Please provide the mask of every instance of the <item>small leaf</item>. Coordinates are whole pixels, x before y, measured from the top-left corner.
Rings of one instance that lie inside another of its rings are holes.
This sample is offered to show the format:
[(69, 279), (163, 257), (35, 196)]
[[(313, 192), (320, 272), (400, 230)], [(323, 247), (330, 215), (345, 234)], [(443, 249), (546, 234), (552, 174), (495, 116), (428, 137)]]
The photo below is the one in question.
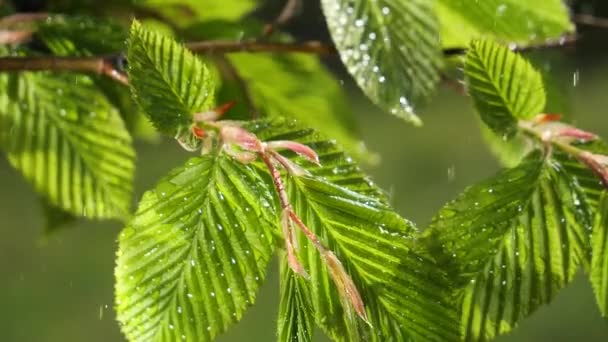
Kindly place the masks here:
[(541, 305), (550, 302), (561, 288), (571, 281), (580, 266), (587, 264), (588, 246), (588, 237), (592, 222), (593, 209), (587, 201), (583, 190), (577, 181), (557, 159), (545, 159), (538, 151), (532, 153), (517, 167), (503, 171), (498, 176), (469, 188), (459, 197), (444, 207), (434, 219), (429, 229), (429, 235), (438, 255), (443, 255), (443, 263), (460, 286), (462, 332), (465, 339), (485, 341), (509, 331)]
[(281, 276), (281, 299), (279, 307), (278, 326), (278, 342), (311, 342), (314, 330), (314, 319), (312, 311), (312, 302), (310, 290), (310, 285), (306, 280), (292, 272), (286, 262), (282, 262), (280, 270)]
[(212, 79), (211, 74), (203, 62), (195, 56), (187, 49), (170, 38), (146, 29), (134, 20), (131, 29), (128, 44), (129, 78), (134, 96), (137, 101), (156, 127), (161, 131), (170, 135), (174, 135), (183, 128), (190, 125), (192, 114), (208, 110), (213, 107), (215, 83)]
[(470, 0), (436, 0), (434, 4), (441, 26), (441, 36), (443, 47), (450, 48), (467, 46), (471, 40), (484, 37), (491, 38), (504, 43), (512, 43), (525, 44), (542, 41), (546, 39), (556, 38), (575, 29), (569, 18), (568, 8), (562, 0), (546, 0), (540, 1), (518, 0), (489, 0), (477, 1), (473, 4)]
[(397, 0), (379, 0), (375, 1), (365, 0), (321, 0), (322, 6), (330, 32), (344, 64), (359, 86), (372, 101), (385, 110), (415, 124), (422, 123), (414, 112), (414, 105), (419, 101), (428, 97), (432, 94), (439, 79), (438, 69), (441, 63), (441, 52), (438, 37), (438, 27), (432, 6), (428, 1), (422, 0), (401, 1)]
[(592, 238), (592, 256), (590, 278), (596, 297), (598, 305), (603, 316), (608, 318), (608, 196), (605, 191), (596, 218)]
[(2, 81), (6, 86), (7, 91), (2, 93), (0, 103), (0, 130), (5, 150), (12, 165), (19, 170), (50, 203), (74, 215), (96, 218), (124, 218), (130, 210), (134, 165), (134, 153), (129, 135), (119, 115), (105, 99), (97, 93), (89, 78), (82, 76), (52, 76), (40, 73), (22, 73), (2, 76)]
[(503, 47), (488, 40), (478, 40), (472, 42), (466, 57), (465, 68), (466, 80), (469, 92), (473, 98), (476, 107), (483, 121), (497, 134), (510, 136), (515, 132), (518, 119), (530, 119), (542, 112), (545, 106), (545, 94), (541, 76), (525, 59)]
[(185, 166), (175, 169), (152, 190), (146, 192), (133, 219), (120, 235), (116, 275), (116, 296), (117, 314), (124, 333), (130, 341), (174, 341), (178, 340), (209, 341), (241, 319), (245, 309), (254, 302), (256, 292), (266, 273), (266, 266), (273, 250), (273, 229), (277, 223), (273, 193), (268, 185), (270, 181), (259, 174), (252, 167), (243, 165), (224, 155), (206, 155), (190, 159)]

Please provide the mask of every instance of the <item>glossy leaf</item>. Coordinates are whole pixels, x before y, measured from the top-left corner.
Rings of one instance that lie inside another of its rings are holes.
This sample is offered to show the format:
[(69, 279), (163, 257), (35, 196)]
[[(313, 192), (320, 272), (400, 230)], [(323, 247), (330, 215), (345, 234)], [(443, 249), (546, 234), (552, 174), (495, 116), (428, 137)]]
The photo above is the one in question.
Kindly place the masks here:
[(541, 75), (524, 59), (520, 56), (499, 45), (488, 40), (477, 40), (472, 42), (465, 61), (465, 73), (468, 90), (483, 121), (495, 132), (499, 134), (512, 135), (515, 131), (518, 119), (530, 119), (542, 112), (545, 106), (546, 99)]
[(533, 152), (517, 167), (505, 170), (493, 178), (469, 188), (459, 197), (445, 206), (434, 219), (430, 227), (430, 235), (438, 253), (443, 255), (443, 263), (460, 285), (461, 329), (465, 340), (489, 340), (512, 329), (520, 321), (535, 311), (540, 305), (549, 303), (561, 288), (571, 281), (581, 265), (586, 265), (589, 251), (587, 244), (592, 223), (593, 209), (585, 199), (584, 192), (578, 183), (556, 159), (547, 159), (538, 152)]
[(132, 25), (128, 43), (129, 79), (135, 98), (156, 127), (161, 131), (170, 135), (174, 135), (183, 128), (190, 125), (192, 114), (209, 110), (213, 108), (215, 84), (208, 69), (202, 61), (188, 50), (170, 38), (144, 28), (135, 20)]
[(129, 135), (119, 115), (109, 103), (96, 92), (89, 78), (78, 76), (51, 76), (46, 74), (23, 73), (2, 77), (7, 90), (0, 97), (0, 127), (4, 147), (10, 162), (53, 205), (75, 215), (96, 218), (125, 218), (130, 208), (134, 166), (134, 153)]
[(604, 317), (608, 317), (608, 197), (605, 192), (598, 212), (594, 227), (592, 238), (592, 256), (590, 277), (600, 311)]
[(250, 166), (245, 166), (224, 155), (206, 155), (190, 159), (183, 167), (175, 169), (152, 190), (146, 192), (133, 219), (120, 235), (118, 258), (116, 269), (116, 300), (118, 317), (123, 331), (130, 341), (173, 341), (178, 340), (209, 341), (239, 320), (246, 308), (254, 302), (257, 290), (266, 273), (266, 266), (273, 251), (272, 234), (276, 223), (275, 198), (268, 181)]
[(572, 31), (574, 27), (570, 21), (567, 7), (562, 0), (486, 0), (473, 2), (469, 0), (436, 0), (434, 4), (441, 26), (441, 39), (444, 47), (466, 47), (471, 40), (483, 37), (491, 38), (504, 43), (510, 43), (527, 44), (533, 42), (541, 42), (546, 39), (557, 38), (566, 33)]
[(414, 106), (418, 101), (430, 97), (439, 79), (438, 68), (441, 63), (440, 43), (438, 39), (439, 29), (432, 6), (428, 1), (420, 0), (405, 1), (395, 0), (379, 0), (375, 1), (363, 0), (322, 0), (321, 2), (331, 35), (344, 64), (359, 86), (372, 101), (385, 110), (397, 116), (416, 124), (422, 123), (415, 113)]
[(374, 341), (384, 341), (390, 338), (397, 340), (454, 340), (458, 334), (456, 318), (448, 303), (449, 291), (447, 281), (432, 260), (424, 251), (418, 250), (412, 240), (416, 232), (413, 224), (397, 215), (386, 203), (385, 196), (331, 140), (324, 139), (313, 130), (304, 128), (290, 121), (276, 120), (266, 124), (259, 124), (253, 129), (262, 140), (293, 140), (307, 144), (319, 154), (321, 166), (316, 168), (299, 157), (292, 159), (311, 172), (312, 177), (292, 177), (287, 183), (287, 189), (296, 212), (304, 221), (336, 254), (354, 280), (365, 302), (372, 329), (342, 303), (323, 261), (310, 243), (300, 236), (300, 259), (311, 276), (310, 282), (315, 321), (335, 341), (365, 340)]
[[(312, 300), (310, 290), (310, 284), (304, 279), (296, 274), (288, 267), (286, 262), (282, 262), (280, 271), (281, 287), (281, 298), (279, 307), (278, 326), (278, 342), (311, 342), (313, 337), (314, 327), (314, 319), (312, 311)], [(287, 258), (284, 255), (283, 259)]]

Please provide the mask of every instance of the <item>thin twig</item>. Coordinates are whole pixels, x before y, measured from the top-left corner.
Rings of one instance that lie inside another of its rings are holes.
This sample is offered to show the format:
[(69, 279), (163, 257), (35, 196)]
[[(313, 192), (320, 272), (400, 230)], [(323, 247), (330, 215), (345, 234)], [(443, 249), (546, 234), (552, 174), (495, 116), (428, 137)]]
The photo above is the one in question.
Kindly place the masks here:
[(66, 71), (92, 73), (106, 76), (122, 84), (128, 84), (127, 77), (115, 67), (115, 62), (118, 57), (117, 55), (102, 57), (63, 57), (51, 56), (29, 57), (0, 57), (0, 71), (14, 72), (23, 71), (42, 71), (46, 70), (53, 71)]
[(235, 81), (242, 92), (245, 99), (246, 105), (250, 112), (253, 119), (257, 119), (259, 115), (259, 111), (254, 101), (248, 85), (246, 80), (242, 78), (242, 77), (236, 68), (230, 60), (226, 56), (222, 55), (216, 55), (215, 60), (218, 66), (225, 76)]
[(584, 25), (601, 28), (608, 29), (608, 18), (595, 17), (595, 16), (587, 14), (574, 14), (571, 18), (574, 23)]
[(34, 13), (19, 13), (3, 17), (0, 20), (0, 27), (4, 28), (8, 28), (18, 24), (36, 22), (46, 20), (50, 16), (49, 13), (40, 13), (36, 12)]
[(271, 23), (265, 25), (263, 32), (263, 36), (266, 37), (270, 36), (279, 27), (283, 26), (287, 23), (301, 10), (302, 4), (301, 0), (287, 0), (282, 10), (275, 20)]
[(241, 52), (255, 53), (266, 52), (291, 52), (308, 53), (320, 55), (330, 55), (336, 53), (336, 49), (332, 46), (319, 41), (291, 42), (286, 43), (276, 42), (261, 42), (253, 40), (241, 41), (234, 41), (215, 40), (211, 41), (206, 41), (192, 42), (185, 44), (189, 49), (197, 53), (214, 53), (219, 54)]

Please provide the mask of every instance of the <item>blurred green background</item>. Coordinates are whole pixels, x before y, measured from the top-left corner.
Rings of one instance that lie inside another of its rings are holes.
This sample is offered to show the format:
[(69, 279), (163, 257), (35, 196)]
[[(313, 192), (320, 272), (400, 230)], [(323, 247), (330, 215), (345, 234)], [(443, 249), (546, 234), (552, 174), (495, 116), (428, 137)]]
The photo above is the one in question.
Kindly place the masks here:
[[(69, 228), (48, 237), (41, 235), (44, 223), (38, 198), (27, 183), (1, 158), (0, 163), (0, 341), (123, 341), (113, 310), (113, 269), (120, 223), (79, 221)], [(470, 101), (448, 88), (441, 88), (433, 102), (420, 111), (425, 127), (414, 128), (378, 110), (366, 100), (338, 66), (337, 77), (341, 78), (350, 93), (362, 137), (369, 148), (382, 156), (380, 165), (367, 168), (377, 182), (391, 193), (393, 205), (403, 215), (424, 227), (439, 208), (469, 185), (495, 173), (499, 166), (482, 139)], [(596, 132), (608, 140), (608, 56), (606, 30), (585, 30), (577, 46), (534, 54), (543, 69), (550, 70), (553, 82), (564, 90), (553, 102), (554, 107), (564, 111), (581, 127)], [(561, 292), (552, 304), (541, 309), (511, 334), (500, 338), (499, 341), (608, 341), (608, 321), (600, 318), (589, 283), (581, 272), (579, 278)], [(275, 339), (276, 309), (278, 302), (277, 264), (273, 263), (256, 304), (236, 327), (220, 337), (218, 341), (271, 341)], [(138, 154), (135, 199), (139, 197), (170, 169), (189, 157), (172, 140), (156, 144), (136, 143)], [(318, 17), (313, 13), (298, 19), (291, 30), (301, 32), (307, 16), (317, 25)], [(329, 64), (335, 67), (338, 62), (329, 60)]]

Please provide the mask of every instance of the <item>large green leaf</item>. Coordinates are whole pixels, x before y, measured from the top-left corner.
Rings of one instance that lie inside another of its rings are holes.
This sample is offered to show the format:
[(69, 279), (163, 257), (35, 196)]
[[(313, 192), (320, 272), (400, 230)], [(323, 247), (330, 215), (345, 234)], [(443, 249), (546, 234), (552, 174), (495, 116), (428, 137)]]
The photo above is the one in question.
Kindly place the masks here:
[(130, 209), (134, 164), (134, 152), (131, 145), (131, 139), (119, 115), (109, 103), (95, 91), (89, 78), (78, 76), (53, 76), (41, 73), (22, 73), (2, 76), (2, 82), (5, 87), (0, 100), (0, 126), (2, 144), (8, 155), (10, 163), (22, 173), (51, 204), (75, 215), (97, 218), (124, 218)]
[(241, 318), (246, 308), (254, 302), (256, 291), (265, 274), (265, 270), (273, 249), (272, 236), (277, 214), (273, 211), (275, 198), (269, 184), (253, 167), (243, 165), (223, 155), (207, 155), (190, 159), (183, 167), (175, 169), (152, 190), (146, 192), (133, 219), (120, 235), (118, 258), (116, 269), (116, 300), (118, 317), (123, 331), (130, 341), (172, 341), (184, 339), (194, 341), (209, 341)]
[(308, 226), (334, 251), (356, 283), (364, 300), (372, 328), (355, 316), (353, 312), (345, 309), (323, 261), (312, 245), (300, 235), (300, 259), (311, 276), (310, 283), (315, 322), (335, 341), (365, 340), (376, 341), (416, 339), (415, 340), (455, 340), (458, 334), (456, 319), (449, 306), (449, 289), (442, 273), (424, 251), (417, 250), (412, 240), (416, 232), (413, 224), (397, 215), (387, 204), (382, 193), (336, 145), (332, 140), (325, 139), (313, 130), (305, 129), (290, 121), (276, 120), (268, 124), (258, 124), (254, 130), (263, 140), (294, 140), (305, 143), (319, 152), (321, 167), (312, 167), (300, 158), (293, 159), (311, 172), (312, 177), (290, 177), (286, 185), (295, 210)]
[(461, 330), (466, 340), (489, 340), (512, 329), (518, 322), (532, 313), (541, 305), (550, 302), (561, 288), (572, 280), (579, 266), (587, 263), (588, 247), (588, 237), (592, 224), (593, 209), (586, 199), (584, 192), (577, 181), (557, 159), (542, 156), (540, 152), (534, 152), (525, 159), (520, 166), (505, 170), (496, 177), (469, 188), (459, 197), (445, 206), (434, 219), (429, 229), (429, 234), (438, 254), (442, 254), (445, 267), (453, 272), (453, 278), (460, 284)]
[(608, 318), (608, 196), (605, 192), (597, 215), (592, 236), (592, 257), (590, 279), (595, 292), (598, 305), (603, 316)]
[(203, 62), (182, 46), (168, 37), (145, 29), (135, 20), (132, 25), (128, 43), (129, 78), (134, 96), (143, 109), (150, 117), (153, 123), (158, 129), (167, 134), (174, 135), (182, 128), (190, 125), (192, 114), (212, 109), (214, 100), (214, 83), (211, 74)]
[(516, 129), (518, 119), (530, 119), (543, 111), (546, 99), (541, 75), (527, 61), (517, 54), (489, 40), (476, 40), (471, 43), (465, 62), (465, 73), (468, 90), (471, 95), (483, 121), (496, 133), (511, 135)]
[(565, 33), (573, 30), (573, 26), (570, 22), (567, 8), (562, 0), (485, 0), (481, 1), (465, 0), (435, 0), (434, 4), (441, 26), (441, 39), (444, 47), (466, 47), (471, 39), (484, 37), (493, 38), (504, 43), (511, 43), (526, 44), (532, 42), (539, 42), (549, 38), (556, 38)]
[[(278, 342), (308, 342), (312, 341), (314, 329), (314, 319), (312, 311), (312, 306), (310, 290), (310, 284), (304, 279), (293, 272), (288, 266), (286, 262), (282, 262), (280, 271), (281, 275), (281, 299), (279, 308), (278, 325)], [(287, 257), (283, 255), (283, 260)]]
[(399, 0), (321, 0), (322, 5), (333, 40), (339, 51), (343, 63), (366, 95), (379, 106), (391, 113), (419, 125), (421, 120), (414, 113), (414, 103), (428, 97), (433, 92), (439, 77), (438, 70), (441, 60), (438, 26), (431, 4), (424, 0), (403, 1)]

